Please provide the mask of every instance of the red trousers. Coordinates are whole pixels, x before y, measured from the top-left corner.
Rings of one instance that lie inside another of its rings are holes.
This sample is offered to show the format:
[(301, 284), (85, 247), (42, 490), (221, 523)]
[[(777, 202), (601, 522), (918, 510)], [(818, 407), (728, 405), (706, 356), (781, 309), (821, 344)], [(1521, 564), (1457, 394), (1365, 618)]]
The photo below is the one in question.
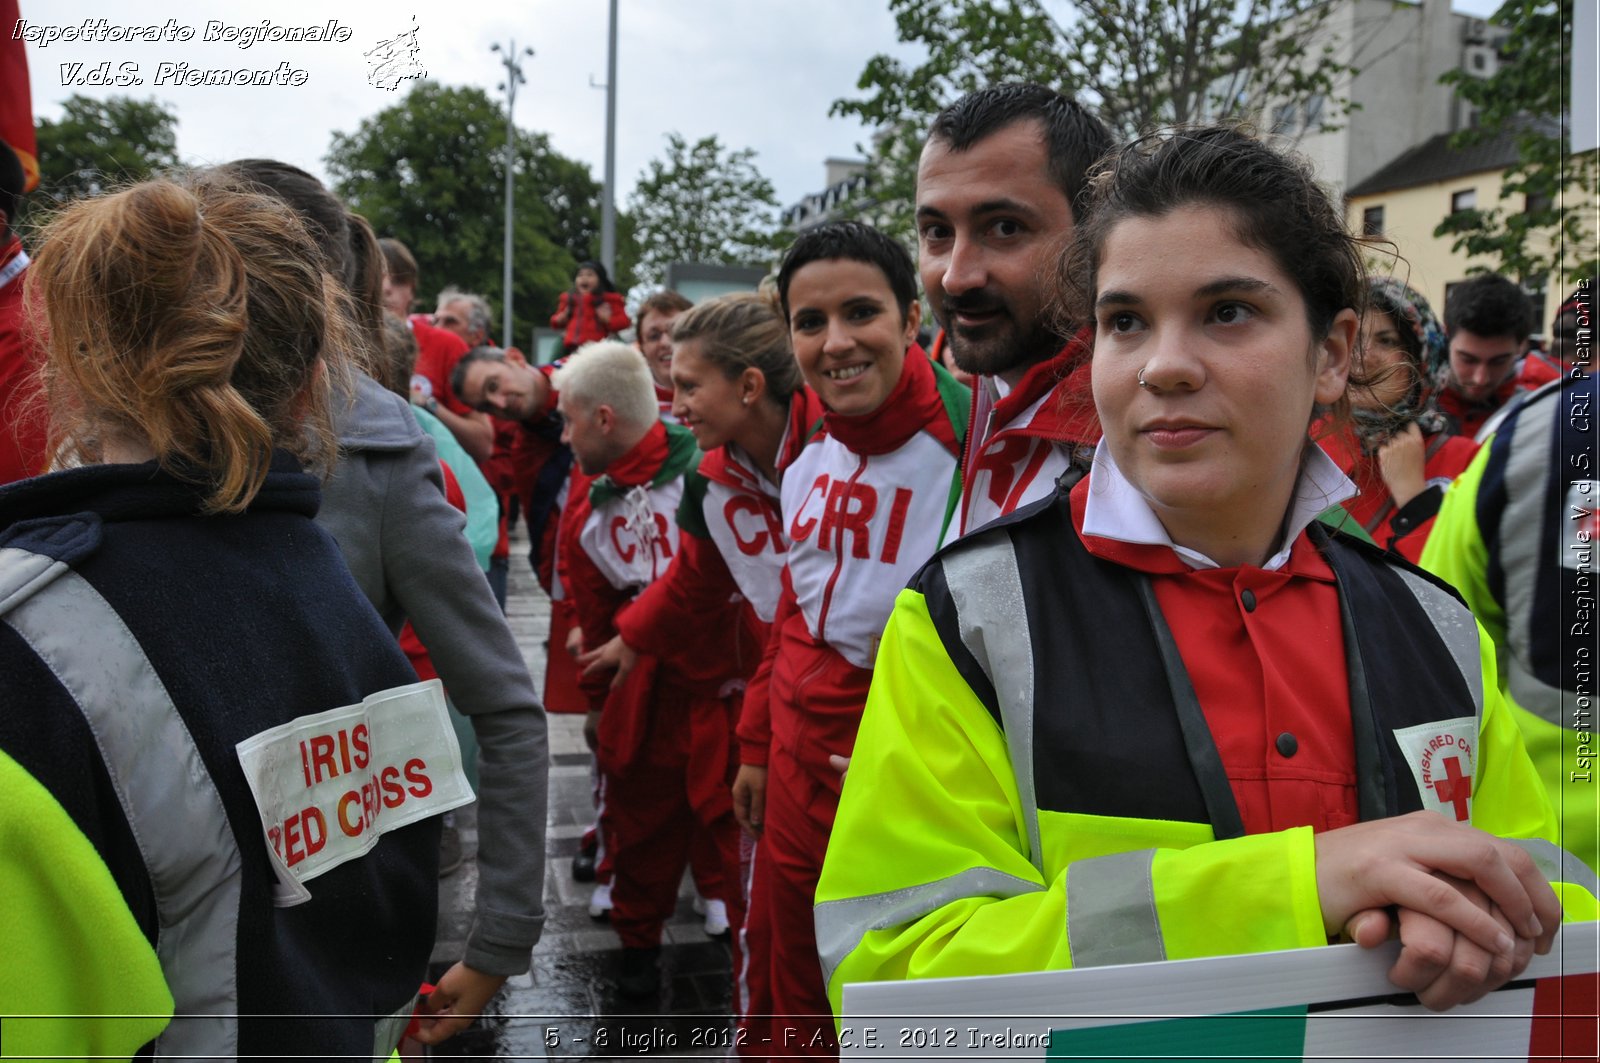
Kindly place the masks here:
[(764, 828), (756, 848), (744, 937), (745, 960), (735, 998), (741, 1005), (739, 1054), (747, 1058), (804, 1056), (837, 1059), (834, 1025), (817, 951), (813, 915), (816, 887), (837, 807), (837, 795), (815, 779), (776, 742), (771, 749), (765, 798)]
[(744, 905), (739, 891), (728, 886), (739, 881), (739, 831), (731, 811), (732, 725), (737, 699), (696, 697), (660, 684), (651, 703), (647, 739), (622, 771), (605, 774), (603, 815), (604, 847), (611, 854), (612, 892), (611, 923), (625, 947), (644, 948), (660, 945), (662, 924), (675, 912), (680, 881), (693, 851), (703, 874), (697, 877), (704, 895), (719, 897), (727, 903), (731, 927), (741, 927)]

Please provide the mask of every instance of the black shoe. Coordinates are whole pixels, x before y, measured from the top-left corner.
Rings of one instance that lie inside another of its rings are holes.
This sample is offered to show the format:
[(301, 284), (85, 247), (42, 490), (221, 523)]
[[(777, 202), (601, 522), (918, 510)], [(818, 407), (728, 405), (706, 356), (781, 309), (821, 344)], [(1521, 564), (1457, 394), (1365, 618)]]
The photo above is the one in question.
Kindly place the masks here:
[(658, 964), (660, 947), (644, 948), (623, 948), (618, 986), (620, 993), (629, 997), (645, 997), (654, 995), (659, 991), (660, 977)]
[(592, 882), (596, 879), (597, 852), (596, 848), (580, 849), (573, 858), (571, 866), (571, 874), (573, 879), (580, 882)]
[(459, 830), (454, 827), (443, 827), (441, 835), (439, 877), (443, 878), (458, 870), (463, 862), (463, 849)]

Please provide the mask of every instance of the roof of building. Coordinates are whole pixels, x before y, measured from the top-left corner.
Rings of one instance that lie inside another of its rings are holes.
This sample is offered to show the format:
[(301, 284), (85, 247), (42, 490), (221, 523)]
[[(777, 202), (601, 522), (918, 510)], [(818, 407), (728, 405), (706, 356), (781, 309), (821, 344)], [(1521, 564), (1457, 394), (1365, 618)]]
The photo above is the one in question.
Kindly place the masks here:
[(1454, 148), (1450, 146), (1451, 133), (1439, 134), (1402, 154), (1368, 178), (1347, 190), (1347, 199), (1441, 182), (1470, 174), (1503, 169), (1519, 161), (1516, 136), (1530, 125), (1544, 133), (1559, 135), (1560, 126), (1546, 120), (1526, 119), (1522, 122), (1508, 125), (1497, 133), (1468, 147)]

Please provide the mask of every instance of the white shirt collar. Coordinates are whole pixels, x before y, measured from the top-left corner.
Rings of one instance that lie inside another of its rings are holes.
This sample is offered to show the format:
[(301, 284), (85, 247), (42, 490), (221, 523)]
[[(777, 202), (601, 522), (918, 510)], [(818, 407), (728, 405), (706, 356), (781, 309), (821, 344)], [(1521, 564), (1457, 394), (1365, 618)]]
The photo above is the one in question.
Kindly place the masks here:
[[(1082, 533), (1131, 543), (1167, 546), (1191, 568), (1209, 569), (1222, 567), (1200, 552), (1175, 544), (1147, 501), (1119, 470), (1103, 438), (1095, 452), (1084, 516)], [(1356, 486), (1319, 447), (1311, 444), (1292, 496), (1284, 541), (1280, 550), (1259, 567), (1269, 571), (1279, 570), (1287, 561), (1293, 545), (1300, 533), (1326, 509), (1358, 494)]]

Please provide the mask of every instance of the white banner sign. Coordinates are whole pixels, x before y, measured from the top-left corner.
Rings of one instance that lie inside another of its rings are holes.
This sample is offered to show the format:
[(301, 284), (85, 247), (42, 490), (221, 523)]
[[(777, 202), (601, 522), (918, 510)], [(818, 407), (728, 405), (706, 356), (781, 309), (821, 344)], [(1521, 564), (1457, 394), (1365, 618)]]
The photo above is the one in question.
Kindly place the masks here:
[(462, 770), (460, 750), (448, 714), (441, 685), (437, 679), (372, 694), (361, 703), (295, 719), (237, 744), (237, 753), (261, 816), (263, 829), (278, 878), (273, 903), (285, 907), (311, 899), (305, 882), (371, 850), (385, 833), (472, 802), (474, 796)]
[(1399, 954), (1397, 941), (1369, 951), (1352, 944), (1272, 953), (1001, 976), (854, 984), (845, 986), (840, 1036), (842, 1060), (897, 1059), (1308, 1060), (1446, 1059), (1454, 1061), (1594, 1058), (1594, 1015), (1600, 965), (1600, 923), (1565, 925), (1549, 955), (1535, 958), (1522, 977), (1473, 1004), (1434, 1014), (1396, 990), (1385, 975)]

